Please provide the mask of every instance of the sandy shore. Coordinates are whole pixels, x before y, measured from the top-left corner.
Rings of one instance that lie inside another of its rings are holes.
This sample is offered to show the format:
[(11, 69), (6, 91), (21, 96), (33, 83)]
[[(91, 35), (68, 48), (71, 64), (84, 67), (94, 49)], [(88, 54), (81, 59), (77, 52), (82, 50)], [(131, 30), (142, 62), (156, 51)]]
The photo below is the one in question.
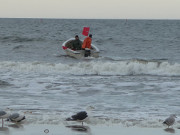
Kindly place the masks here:
[(67, 126), (61, 125), (55, 125), (41, 124), (37, 124), (21, 125), (9, 124), (11, 125), (6, 125), (3, 129), (1, 126), (0, 131), (0, 135), (79, 135), (83, 134), (90, 135), (132, 135), (136, 134), (134, 135), (167, 135), (171, 134), (178, 135), (180, 134), (180, 129), (174, 128), (175, 129), (169, 128), (170, 129), (162, 128), (150, 128), (130, 127), (123, 127), (116, 125), (109, 126), (101, 125), (83, 125), (85, 126), (77, 125), (71, 125)]

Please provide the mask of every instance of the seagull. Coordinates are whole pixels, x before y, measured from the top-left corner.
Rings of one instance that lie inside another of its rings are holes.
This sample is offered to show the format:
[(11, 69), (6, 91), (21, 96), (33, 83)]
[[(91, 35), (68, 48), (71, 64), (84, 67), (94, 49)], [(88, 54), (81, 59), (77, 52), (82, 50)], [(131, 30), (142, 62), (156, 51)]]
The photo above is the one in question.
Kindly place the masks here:
[(0, 117), (2, 120), (2, 129), (4, 124), (4, 123), (3, 119), (6, 118), (8, 118), (10, 116), (7, 112), (3, 111), (0, 110)]
[(175, 120), (175, 118), (177, 118), (175, 114), (171, 114), (167, 119), (164, 119), (166, 120), (162, 123), (165, 124), (168, 126), (168, 129), (170, 125), (171, 126), (174, 124)]
[(8, 118), (7, 121), (9, 121), (13, 122), (18, 123), (25, 119), (25, 116), (23, 115), (21, 115), (17, 113), (15, 113), (11, 114)]
[(79, 112), (77, 114), (73, 115), (69, 118), (65, 119), (68, 121), (77, 121), (82, 122), (82, 126), (83, 126), (83, 122), (88, 116), (86, 111), (83, 111)]

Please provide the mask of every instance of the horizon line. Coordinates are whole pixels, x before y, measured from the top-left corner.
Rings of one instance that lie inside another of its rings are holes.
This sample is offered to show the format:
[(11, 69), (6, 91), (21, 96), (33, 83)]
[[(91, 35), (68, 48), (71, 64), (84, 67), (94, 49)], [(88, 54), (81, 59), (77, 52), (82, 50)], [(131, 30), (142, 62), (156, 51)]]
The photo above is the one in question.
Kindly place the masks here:
[(43, 17), (0, 17), (0, 19), (59, 19), (74, 20), (72, 19), (77, 20), (180, 20), (180, 19), (174, 18), (57, 18)]

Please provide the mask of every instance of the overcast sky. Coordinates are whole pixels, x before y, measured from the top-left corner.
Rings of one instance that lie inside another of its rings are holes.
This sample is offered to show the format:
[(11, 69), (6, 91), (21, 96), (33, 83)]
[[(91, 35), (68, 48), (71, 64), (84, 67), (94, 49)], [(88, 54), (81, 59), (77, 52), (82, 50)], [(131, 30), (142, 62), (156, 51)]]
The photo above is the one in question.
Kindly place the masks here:
[(0, 0), (0, 18), (78, 18), (107, 19), (180, 19), (180, 0)]

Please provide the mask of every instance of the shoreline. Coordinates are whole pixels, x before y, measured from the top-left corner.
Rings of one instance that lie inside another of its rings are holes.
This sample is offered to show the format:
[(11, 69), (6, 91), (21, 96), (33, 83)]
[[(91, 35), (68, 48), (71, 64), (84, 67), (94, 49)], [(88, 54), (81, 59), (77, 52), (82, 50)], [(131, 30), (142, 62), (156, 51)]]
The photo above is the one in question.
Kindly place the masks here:
[(62, 124), (58, 125), (46, 124), (26, 124), (22, 125), (18, 124), (9, 124), (2, 127), (4, 128), (0, 127), (0, 134), (3, 135), (49, 135), (74, 135), (86, 134), (89, 135), (111, 135), (109, 134), (116, 135), (122, 134), (125, 135), (130, 135), (135, 134), (140, 135), (144, 135), (145, 132), (146, 134), (147, 135), (162, 135), (169, 134), (171, 133), (175, 135), (179, 135), (180, 133), (180, 129), (178, 128), (154, 128), (134, 127), (124, 127), (117, 125), (113, 125), (109, 126), (105, 125), (88, 125), (86, 124), (83, 126), (77, 124), (75, 125), (67, 125), (67, 126)]

